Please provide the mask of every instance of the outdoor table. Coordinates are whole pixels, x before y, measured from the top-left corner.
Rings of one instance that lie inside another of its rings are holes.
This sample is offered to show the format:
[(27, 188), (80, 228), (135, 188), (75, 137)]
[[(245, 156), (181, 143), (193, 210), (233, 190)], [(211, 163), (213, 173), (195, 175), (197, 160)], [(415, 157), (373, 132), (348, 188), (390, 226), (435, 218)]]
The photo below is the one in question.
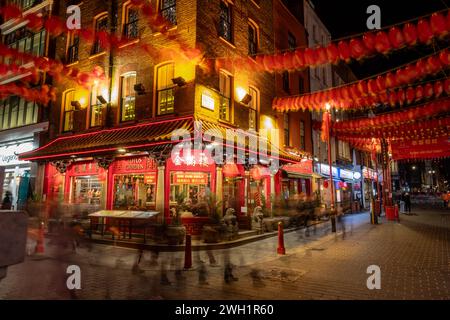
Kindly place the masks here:
[[(101, 234), (103, 238), (106, 225), (106, 220), (107, 218), (118, 221), (117, 222), (120, 230), (122, 226), (122, 237), (125, 238), (125, 226), (128, 225), (129, 240), (131, 239), (133, 224), (134, 220), (135, 221), (149, 220), (160, 213), (156, 211), (134, 211), (112, 210), (101, 210), (88, 215), (91, 220), (91, 232), (93, 228), (92, 218), (99, 218), (101, 222), (95, 225), (101, 225)], [(114, 232), (112, 236), (114, 240)]]

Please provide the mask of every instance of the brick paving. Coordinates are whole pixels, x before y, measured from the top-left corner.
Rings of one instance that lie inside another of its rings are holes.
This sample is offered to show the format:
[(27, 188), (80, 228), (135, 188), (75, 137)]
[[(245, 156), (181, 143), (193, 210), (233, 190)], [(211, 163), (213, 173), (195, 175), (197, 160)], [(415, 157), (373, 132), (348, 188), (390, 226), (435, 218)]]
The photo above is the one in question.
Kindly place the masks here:
[[(137, 269), (135, 265), (138, 255), (136, 250), (94, 244), (90, 249), (83, 247), (73, 253), (70, 246), (65, 248), (54, 241), (47, 241), (45, 255), (30, 255), (24, 263), (8, 268), (8, 277), (0, 282), (0, 299), (450, 299), (450, 212), (439, 211), (427, 212), (422, 210), (411, 216), (401, 215), (401, 223), (385, 222), (376, 226), (370, 226), (368, 214), (351, 215), (345, 218), (345, 235), (340, 224), (337, 234), (331, 234), (328, 222), (309, 232), (302, 230), (285, 235), (287, 255), (281, 256), (276, 255), (277, 239), (271, 238), (229, 249), (210, 251), (217, 263), (211, 266), (208, 252), (193, 252), (194, 267), (187, 271), (183, 271), (184, 252), (160, 253), (158, 257), (146, 251)], [(66, 269), (69, 264), (79, 264), (82, 273), (81, 290), (71, 291), (65, 288)], [(368, 290), (366, 286), (366, 268), (373, 264), (381, 267), (381, 290)], [(223, 276), (226, 260), (234, 265), (233, 273), (237, 280), (226, 284)]]

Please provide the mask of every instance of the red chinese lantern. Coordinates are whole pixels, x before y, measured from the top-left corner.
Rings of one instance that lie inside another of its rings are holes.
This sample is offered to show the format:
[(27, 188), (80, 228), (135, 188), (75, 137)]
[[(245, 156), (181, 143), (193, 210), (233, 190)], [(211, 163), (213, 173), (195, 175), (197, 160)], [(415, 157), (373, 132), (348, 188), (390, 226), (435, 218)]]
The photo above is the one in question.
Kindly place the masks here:
[(25, 17), (28, 21), (27, 28), (28, 28), (34, 31), (37, 31), (41, 29), (43, 25), (43, 21), (41, 17), (39, 17), (36, 13), (33, 13), (29, 14)]
[(438, 37), (442, 37), (448, 34), (448, 32), (445, 17), (440, 13), (433, 13), (431, 17), (430, 22), (431, 29), (434, 35)]
[(327, 55), (328, 59), (329, 62), (335, 64), (339, 59), (339, 51), (337, 47), (334, 43), (330, 43), (326, 48)]
[(386, 80), (384, 76), (381, 75), (376, 78), (376, 82), (379, 89), (379, 91), (384, 91), (386, 88)]
[(396, 49), (403, 47), (405, 43), (405, 40), (401, 31), (396, 27), (392, 27), (389, 31), (389, 40), (393, 47)]
[(382, 31), (378, 31), (375, 38), (375, 49), (379, 52), (385, 54), (389, 52), (391, 48), (391, 43), (390, 45), (389, 39), (386, 33)]
[(395, 107), (395, 106), (397, 102), (397, 96), (394, 91), (393, 91), (389, 93), (389, 103), (391, 107)]
[(406, 95), (404, 89), (399, 89), (397, 92), (397, 100), (401, 107), (402, 106), (403, 106), (406, 100)]
[(328, 61), (327, 52), (326, 54), (326, 49), (323, 47), (320, 46), (316, 48), (317, 60), (317, 64), (320, 65), (326, 64)]
[(429, 99), (430, 98), (432, 97), (434, 92), (433, 91), (433, 85), (431, 83), (427, 83), (424, 88), (424, 94), (425, 98)]
[(409, 45), (415, 45), (417, 42), (417, 32), (416, 27), (412, 24), (407, 22), (403, 28), (403, 35), (405, 42)]
[(419, 84), (416, 88), (415, 93), (415, 101), (419, 101), (423, 99), (424, 91), (422, 86), (420, 85)]
[(446, 93), (446, 94), (450, 94), (450, 79), (447, 78), (444, 83), (444, 89)]
[(427, 70), (426, 63), (424, 59), (418, 60), (415, 66), (418, 78), (422, 78), (427, 75)]
[(283, 69), (286, 70), (290, 70), (294, 69), (294, 64), (293, 53), (291, 52), (285, 52), (282, 57), (283, 65)]
[(436, 98), (440, 97), (443, 92), (443, 86), (441, 81), (438, 81), (434, 83), (434, 89), (433, 87), (434, 95)]
[(380, 91), (379, 98), (381, 103), (383, 104), (387, 104), (388, 102), (388, 96), (387, 91), (382, 91), (381, 93)]
[(408, 83), (415, 81), (418, 77), (418, 73), (414, 65), (409, 65), (404, 68), (404, 72)]
[(374, 95), (378, 93), (379, 89), (377, 83), (375, 79), (369, 79), (368, 82), (368, 90), (370, 94)]
[(264, 68), (266, 71), (271, 72), (274, 70), (274, 66), (273, 57), (272, 55), (264, 55), (263, 58), (263, 64)]
[(394, 74), (390, 72), (388, 72), (385, 77), (386, 79), (386, 87), (388, 88), (392, 88), (397, 87), (398, 83), (397, 84), (397, 80)]
[(426, 19), (422, 19), (418, 22), (417, 26), (417, 30), (419, 41), (423, 43), (428, 44), (430, 43), (433, 37), (433, 33), (431, 29), (430, 25)]
[(396, 74), (396, 78), (398, 86), (399, 85), (407, 84), (408, 82), (407, 76), (405, 72), (405, 69), (397, 69)]
[(301, 49), (297, 49), (294, 54), (294, 64), (296, 69), (301, 69), (305, 67), (304, 51)]
[(350, 50), (350, 49), (347, 41), (342, 41), (344, 40), (340, 41), (339, 40), (338, 47), (340, 59), (345, 61), (348, 62), (350, 61), (350, 55), (351, 57)]
[(429, 74), (434, 74), (440, 71), (441, 69), (441, 62), (439, 58), (435, 56), (432, 56), (427, 59), (426, 67)]
[(406, 91), (406, 100), (408, 104), (411, 104), (415, 99), (416, 95), (415, 91), (412, 87), (408, 87)]
[(372, 32), (368, 32), (364, 34), (362, 38), (363, 40), (364, 46), (368, 49), (369, 53), (374, 52), (375, 50), (375, 34)]
[(324, 188), (328, 188), (329, 182), (328, 184), (328, 180), (324, 180), (323, 184)]
[(368, 94), (368, 90), (367, 83), (366, 81), (359, 81), (357, 85), (358, 91), (363, 95), (361, 96), (366, 96)]
[(315, 50), (311, 48), (306, 48), (304, 52), (306, 66), (310, 66), (312, 67), (316, 66), (317, 63), (316, 54)]
[(56, 37), (63, 33), (66, 29), (66, 27), (64, 23), (56, 16), (48, 17), (44, 24), (46, 29), (51, 35)]
[(444, 50), (439, 54), (439, 58), (440, 60), (445, 66), (449, 66), (450, 64), (450, 51), (448, 50)]
[(368, 54), (368, 50), (367, 49), (361, 40), (356, 38), (354, 38), (350, 40), (349, 44), (351, 57), (357, 60), (359, 60), (364, 57)]

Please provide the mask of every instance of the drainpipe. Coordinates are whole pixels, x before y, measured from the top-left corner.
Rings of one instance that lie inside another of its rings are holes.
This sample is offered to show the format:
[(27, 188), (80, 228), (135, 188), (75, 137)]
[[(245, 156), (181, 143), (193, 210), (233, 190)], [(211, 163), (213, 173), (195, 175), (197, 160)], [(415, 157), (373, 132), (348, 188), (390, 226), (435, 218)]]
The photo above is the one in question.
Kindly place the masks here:
[[(109, 97), (106, 109), (106, 127), (110, 127), (114, 126), (114, 120), (110, 114), (111, 110), (113, 84), (114, 62), (115, 54), (115, 50), (111, 45), (109, 52), (109, 65), (108, 69), (109, 85)], [(111, 34), (116, 34), (117, 30), (118, 20), (118, 14), (117, 1), (111, 1), (110, 13), (111, 19)]]

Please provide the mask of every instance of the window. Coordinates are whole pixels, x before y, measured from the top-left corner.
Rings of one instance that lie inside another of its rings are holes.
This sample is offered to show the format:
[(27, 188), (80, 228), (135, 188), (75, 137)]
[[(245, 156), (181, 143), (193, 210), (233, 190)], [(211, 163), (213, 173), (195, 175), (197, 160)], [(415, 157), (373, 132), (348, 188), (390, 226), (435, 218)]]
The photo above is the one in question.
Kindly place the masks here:
[(113, 209), (129, 210), (132, 209), (147, 210), (155, 207), (156, 193), (156, 173), (153, 172), (148, 174), (138, 174), (118, 175), (114, 175), (114, 196)]
[(174, 112), (174, 86), (172, 80), (174, 77), (174, 63), (167, 63), (162, 65), (157, 68), (157, 97), (158, 115), (168, 114)]
[[(4, 36), (4, 43), (9, 47), (17, 50), (20, 52), (28, 53), (37, 56), (43, 56), (45, 48), (46, 33), (45, 29), (42, 30), (36, 33), (32, 33), (27, 28), (21, 28)], [(14, 59), (18, 65), (23, 63), (19, 60)], [(9, 63), (9, 61), (5, 61), (5, 63)], [(12, 61), (13, 57), (9, 60)]]
[(161, 0), (160, 5), (160, 11), (159, 9), (161, 16), (162, 16), (173, 25), (177, 25), (176, 12), (176, 0)]
[(256, 25), (252, 23), (249, 23), (248, 28), (248, 44), (249, 48), (248, 49), (248, 53), (250, 56), (254, 56), (257, 54), (258, 48), (258, 29)]
[(289, 32), (288, 33), (288, 47), (290, 51), (291, 49), (291, 51), (296, 49), (297, 48), (297, 44), (295, 36)]
[(226, 40), (230, 42), (232, 42), (232, 10), (231, 6), (228, 2), (222, 1), (220, 3), (220, 14), (219, 31), (219, 35)]
[(101, 104), (97, 97), (99, 96), (99, 91), (98, 93), (99, 87), (97, 86), (93, 86), (91, 91), (90, 108), (90, 125), (91, 127), (102, 126), (104, 121), (104, 113), (105, 109), (103, 104)]
[(222, 70), (219, 74), (219, 86), (220, 96), (219, 117), (221, 120), (230, 121), (231, 119), (230, 115), (231, 111), (231, 97), (232, 77), (224, 72)]
[(300, 123), (300, 148), (301, 150), (305, 150), (305, 124), (303, 120), (301, 120)]
[(259, 101), (260, 97), (259, 96), (259, 92), (256, 88), (252, 87), (249, 87), (249, 93), (252, 98), (249, 104), (249, 129), (252, 129), (257, 130), (256, 124), (257, 114), (257, 113), (259, 109)]
[(120, 89), (121, 95), (121, 121), (127, 121), (135, 119), (135, 95), (134, 86), (136, 83), (136, 75), (135, 71), (130, 73), (126, 74), (121, 77), (121, 85)]
[(304, 80), (302, 76), (302, 75), (299, 74), (298, 80), (299, 82), (299, 94), (301, 94), (305, 92), (304, 85)]
[(68, 64), (78, 61), (79, 41), (79, 37), (78, 33), (74, 32), (69, 32), (68, 37), (68, 44), (66, 56), (66, 60)]
[(176, 204), (180, 199), (189, 211), (198, 210), (196, 214), (200, 215), (207, 214), (207, 212), (198, 213), (201, 209), (194, 207), (195, 205), (206, 202), (209, 188), (211, 180), (210, 173), (198, 171), (193, 172), (177, 171), (172, 171), (170, 174), (170, 204)]
[(125, 9), (126, 13), (125, 14), (125, 19), (123, 29), (123, 35), (128, 38), (137, 38), (138, 36), (138, 20), (139, 16), (137, 10), (129, 7), (128, 5)]
[(282, 83), (283, 89), (285, 92), (290, 93), (289, 77), (289, 73), (288, 71), (284, 71), (282, 74)]
[(285, 113), (283, 116), (283, 121), (284, 139), (284, 144), (285, 146), (289, 146), (290, 145), (289, 128), (289, 114)]
[(97, 54), (103, 52), (104, 50), (101, 40), (98, 36), (99, 31), (100, 32), (106, 32), (108, 27), (108, 17), (106, 14), (97, 18), (95, 22), (95, 28), (96, 36), (92, 52), (92, 54)]
[(63, 104), (63, 129), (62, 127), (63, 132), (65, 132), (73, 130), (73, 126), (74, 108), (71, 104), (71, 102), (75, 100), (74, 96), (75, 94), (75, 90), (73, 89), (69, 89), (71, 90), (66, 91), (64, 95)]
[(37, 123), (38, 115), (38, 105), (34, 102), (29, 102), (23, 99), (16, 96), (12, 96), (0, 101), (0, 130), (4, 130), (22, 126)]

